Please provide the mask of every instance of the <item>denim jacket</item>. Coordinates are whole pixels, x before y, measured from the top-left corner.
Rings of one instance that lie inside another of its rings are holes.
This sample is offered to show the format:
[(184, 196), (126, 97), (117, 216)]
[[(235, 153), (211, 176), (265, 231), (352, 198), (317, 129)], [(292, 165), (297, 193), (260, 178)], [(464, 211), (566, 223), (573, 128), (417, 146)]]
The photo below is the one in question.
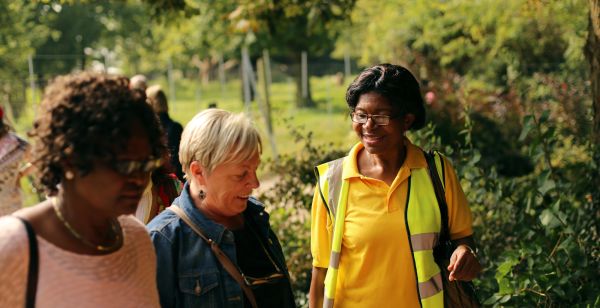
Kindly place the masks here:
[[(161, 307), (244, 307), (243, 291), (237, 283), (221, 265), (211, 250), (209, 245), (202, 239), (172, 211), (165, 210), (146, 225), (155, 248), (157, 257), (157, 283)], [(234, 234), (223, 226), (207, 218), (195, 207), (189, 194), (189, 186), (187, 182), (180, 196), (173, 202), (185, 211), (192, 221), (204, 231), (205, 235), (217, 243), (224, 253), (237, 265)], [(269, 216), (264, 210), (264, 206), (257, 200), (252, 197), (248, 201), (247, 207), (244, 213), (246, 219), (251, 219), (254, 225), (259, 227), (259, 235), (268, 245), (267, 249), (277, 264), (284, 272), (289, 283), (289, 275), (282, 250), (279, 242), (269, 224)], [(290, 306), (295, 307), (290, 283), (289, 289)]]

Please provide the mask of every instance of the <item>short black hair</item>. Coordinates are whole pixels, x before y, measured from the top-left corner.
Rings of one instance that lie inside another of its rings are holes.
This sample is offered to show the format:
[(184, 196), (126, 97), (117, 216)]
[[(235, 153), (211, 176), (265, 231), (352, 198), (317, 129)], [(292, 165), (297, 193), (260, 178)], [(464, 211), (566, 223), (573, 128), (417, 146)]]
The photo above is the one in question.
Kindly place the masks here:
[(40, 173), (39, 181), (49, 195), (54, 195), (57, 191), (57, 185), (64, 179), (64, 163), (68, 161), (83, 174), (89, 173), (97, 162), (113, 163), (119, 150), (125, 147), (130, 137), (134, 121), (140, 121), (147, 135), (153, 157), (163, 157), (166, 147), (162, 131), (157, 118), (151, 107), (146, 102), (146, 96), (142, 90), (130, 89), (129, 80), (124, 77), (95, 73), (77, 73), (56, 78), (46, 89), (39, 113), (29, 134), (34, 139), (33, 152), (33, 161)]
[(409, 129), (416, 130), (422, 128), (425, 124), (426, 113), (423, 99), (421, 95), (419, 83), (409, 70), (399, 65), (385, 63), (370, 67), (361, 72), (359, 76), (351, 83), (346, 92), (346, 100), (348, 105), (351, 110), (355, 109), (361, 95), (371, 92), (378, 93), (387, 99), (393, 107), (398, 109), (403, 114), (413, 114), (416, 118)]

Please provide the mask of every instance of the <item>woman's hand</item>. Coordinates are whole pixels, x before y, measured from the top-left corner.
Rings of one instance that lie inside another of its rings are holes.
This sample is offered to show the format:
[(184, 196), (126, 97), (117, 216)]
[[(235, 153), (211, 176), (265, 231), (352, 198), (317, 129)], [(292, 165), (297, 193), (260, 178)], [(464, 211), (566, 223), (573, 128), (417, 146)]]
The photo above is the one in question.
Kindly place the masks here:
[(450, 263), (447, 269), (450, 271), (449, 277), (449, 281), (460, 280), (469, 281), (474, 279), (481, 272), (482, 268), (475, 254), (469, 246), (465, 244), (460, 244), (454, 251), (450, 259)]

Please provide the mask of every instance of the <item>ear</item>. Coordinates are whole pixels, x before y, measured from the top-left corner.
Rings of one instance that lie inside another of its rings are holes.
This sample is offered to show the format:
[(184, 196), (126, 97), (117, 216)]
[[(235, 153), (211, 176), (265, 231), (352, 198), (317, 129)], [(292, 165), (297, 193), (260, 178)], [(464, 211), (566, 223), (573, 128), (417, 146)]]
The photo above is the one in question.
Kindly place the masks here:
[(190, 180), (195, 180), (198, 184), (203, 185), (207, 184), (206, 183), (206, 175), (205, 168), (198, 163), (200, 162), (194, 161), (190, 164)]
[(411, 113), (409, 113), (405, 115), (402, 120), (403, 130), (405, 131), (409, 130), (415, 120), (415, 115)]

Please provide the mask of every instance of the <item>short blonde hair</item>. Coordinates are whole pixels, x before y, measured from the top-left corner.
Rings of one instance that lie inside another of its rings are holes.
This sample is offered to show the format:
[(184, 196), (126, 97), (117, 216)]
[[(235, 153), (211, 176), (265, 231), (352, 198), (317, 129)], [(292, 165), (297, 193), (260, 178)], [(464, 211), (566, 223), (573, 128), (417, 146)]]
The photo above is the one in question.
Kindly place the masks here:
[(148, 103), (152, 106), (153, 110), (157, 113), (168, 112), (168, 106), (167, 99), (166, 95), (160, 86), (161, 85), (153, 85), (146, 89), (146, 94)]
[(236, 163), (248, 160), (258, 153), (260, 154), (262, 150), (262, 144), (260, 136), (252, 121), (242, 113), (236, 114), (220, 109), (207, 109), (197, 114), (186, 126), (182, 134), (179, 151), (179, 158), (184, 171), (188, 174), (190, 166), (193, 161), (198, 161), (208, 174), (212, 172), (216, 166), (226, 163)]

